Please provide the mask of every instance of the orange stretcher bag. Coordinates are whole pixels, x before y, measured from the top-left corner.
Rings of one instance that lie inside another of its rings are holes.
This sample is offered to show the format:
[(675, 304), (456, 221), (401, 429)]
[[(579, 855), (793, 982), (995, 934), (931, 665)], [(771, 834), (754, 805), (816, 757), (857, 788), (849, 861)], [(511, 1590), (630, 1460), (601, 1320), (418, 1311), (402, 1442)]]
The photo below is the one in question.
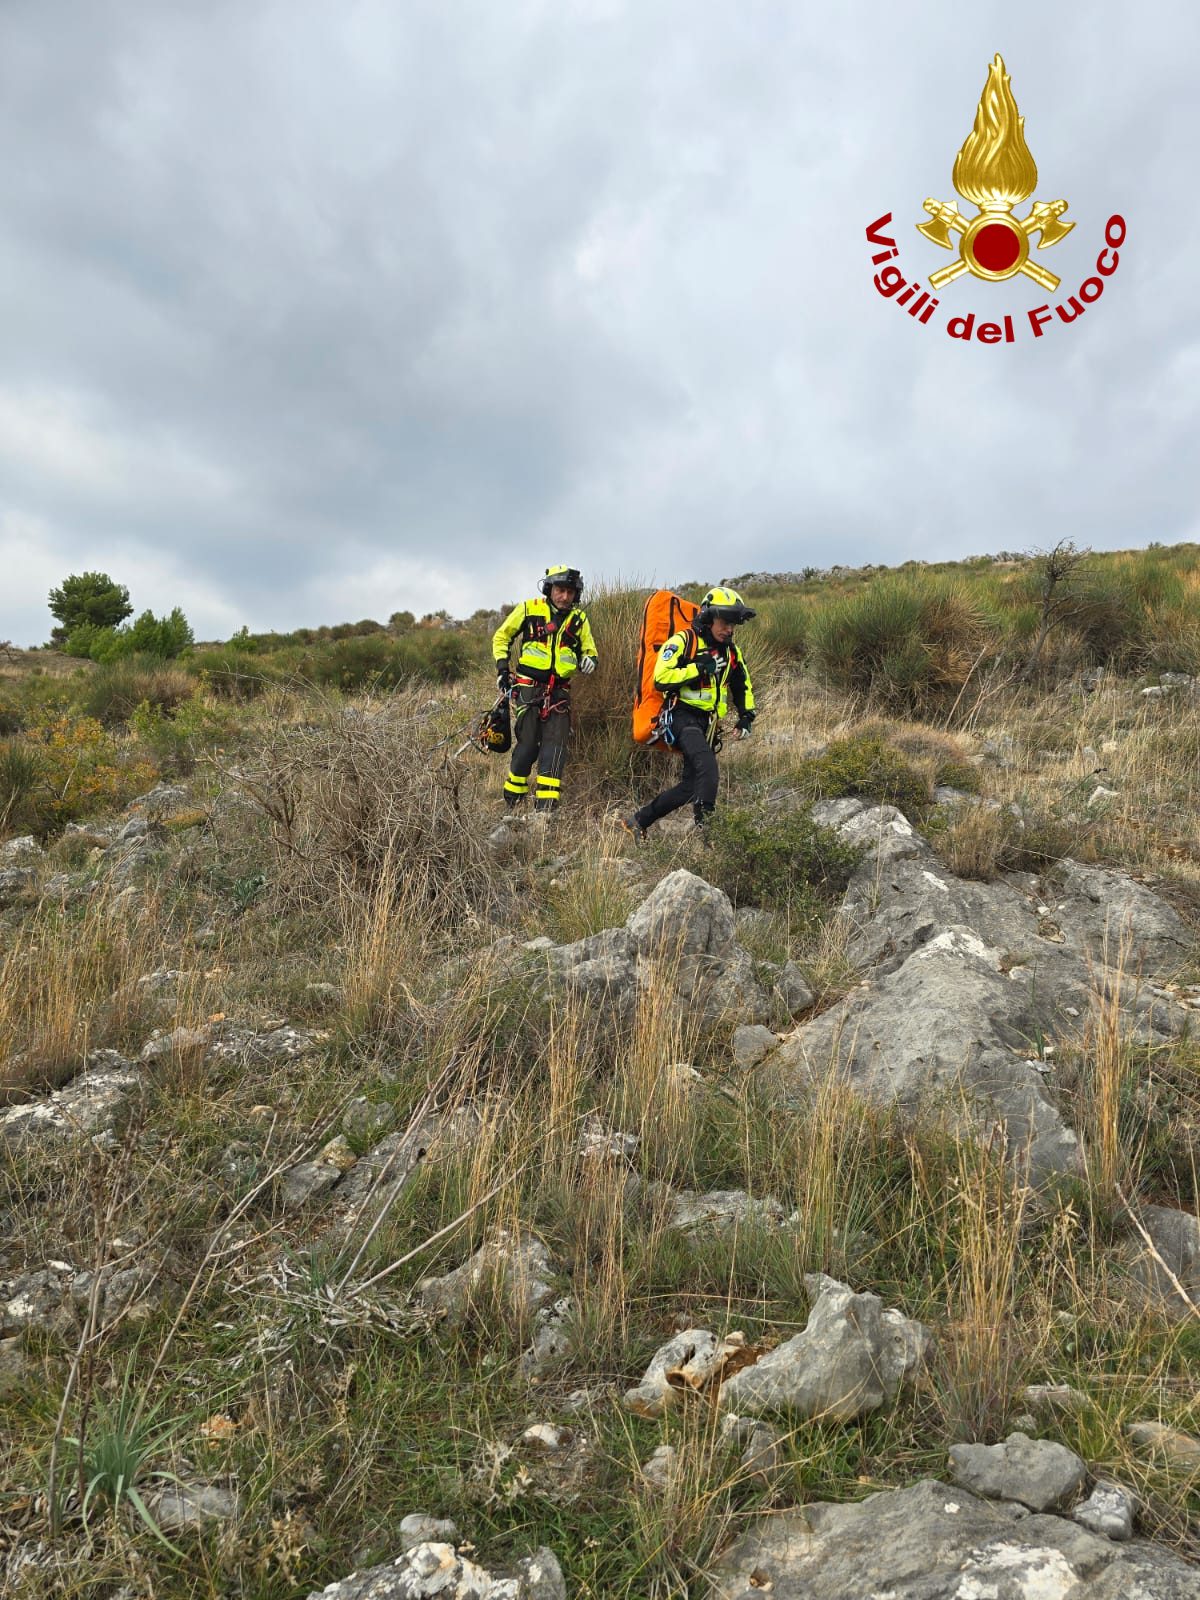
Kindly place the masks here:
[(644, 609), (638, 657), (638, 680), (634, 698), (632, 728), (634, 743), (667, 749), (659, 734), (659, 721), (665, 694), (653, 681), (659, 649), (675, 634), (688, 627), (698, 613), (700, 607), (665, 588), (650, 595)]

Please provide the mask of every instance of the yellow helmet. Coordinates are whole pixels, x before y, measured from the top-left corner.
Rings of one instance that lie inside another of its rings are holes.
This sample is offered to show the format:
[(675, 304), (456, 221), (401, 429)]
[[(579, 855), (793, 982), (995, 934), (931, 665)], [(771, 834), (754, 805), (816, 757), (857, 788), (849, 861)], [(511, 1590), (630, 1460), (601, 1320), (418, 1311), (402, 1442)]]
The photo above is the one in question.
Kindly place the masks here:
[(755, 611), (747, 607), (738, 593), (730, 588), (717, 587), (707, 592), (701, 600), (698, 621), (702, 625), (716, 618), (721, 618), (735, 625), (750, 620), (756, 615)]
[(556, 584), (575, 589), (575, 601), (577, 604), (582, 597), (583, 583), (579, 570), (566, 565), (552, 565), (547, 568), (540, 586), (543, 596), (549, 598), (551, 588)]

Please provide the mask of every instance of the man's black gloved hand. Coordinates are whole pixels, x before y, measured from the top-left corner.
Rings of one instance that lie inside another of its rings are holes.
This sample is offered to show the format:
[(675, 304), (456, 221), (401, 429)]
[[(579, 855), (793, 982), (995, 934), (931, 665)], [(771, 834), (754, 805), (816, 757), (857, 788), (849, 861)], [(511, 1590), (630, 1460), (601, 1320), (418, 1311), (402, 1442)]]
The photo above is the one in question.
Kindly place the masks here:
[(752, 731), (752, 727), (756, 714), (754, 711), (744, 711), (739, 714), (736, 725), (738, 731), (744, 734), (748, 734)]
[(507, 693), (511, 685), (511, 673), (509, 663), (505, 662), (497, 662), (497, 676), (496, 681), (498, 690), (502, 693)]
[(715, 673), (717, 664), (712, 654), (707, 651), (701, 651), (694, 657), (694, 664), (697, 669), (697, 674), (701, 681), (706, 683), (711, 680)]

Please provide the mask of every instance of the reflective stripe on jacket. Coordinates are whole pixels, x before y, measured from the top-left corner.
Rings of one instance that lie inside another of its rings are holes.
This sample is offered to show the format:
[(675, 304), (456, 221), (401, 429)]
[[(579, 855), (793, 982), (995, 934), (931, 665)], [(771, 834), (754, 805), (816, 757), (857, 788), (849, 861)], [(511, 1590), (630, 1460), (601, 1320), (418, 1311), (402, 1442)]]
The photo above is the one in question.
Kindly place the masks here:
[(708, 645), (689, 628), (674, 635), (660, 648), (654, 674), (655, 685), (667, 692), (677, 694), (680, 703), (720, 717), (726, 714), (730, 698), (738, 712), (754, 711), (755, 705), (751, 679), (742, 654), (732, 642), (725, 647), (713, 646), (709, 653), (724, 659), (724, 664), (705, 684), (694, 659), (700, 648), (709, 650)]
[(560, 681), (574, 675), (583, 656), (596, 657), (597, 652), (587, 615), (580, 607), (574, 607), (562, 612), (553, 610), (548, 600), (539, 597), (517, 604), (493, 635), (493, 655), (499, 665), (507, 664), (513, 640), (520, 637), (517, 668), (539, 679), (548, 679), (552, 674)]

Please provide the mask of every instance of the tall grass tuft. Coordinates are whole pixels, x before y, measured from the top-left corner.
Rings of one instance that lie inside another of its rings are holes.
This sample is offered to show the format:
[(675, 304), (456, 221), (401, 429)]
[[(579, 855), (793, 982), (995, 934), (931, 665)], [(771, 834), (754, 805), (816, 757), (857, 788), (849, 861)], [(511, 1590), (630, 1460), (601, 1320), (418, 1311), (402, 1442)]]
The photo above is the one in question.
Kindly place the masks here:
[(952, 1438), (989, 1442), (1002, 1432), (1011, 1395), (1031, 1352), (1023, 1346), (1016, 1310), (1021, 1235), (1029, 1191), (1015, 1181), (1006, 1163), (999, 1138), (984, 1148), (964, 1139), (957, 1146), (957, 1176), (944, 1202), (947, 1324), (946, 1344), (941, 1353), (939, 1393), (945, 1423)]
[(814, 615), (809, 633), (812, 664), (834, 687), (866, 695), (879, 706), (918, 714), (947, 705), (959, 695), (995, 642), (991, 625), (980, 605), (965, 586), (925, 575), (908, 578), (887, 578), (871, 584), (864, 590), (832, 601)]

